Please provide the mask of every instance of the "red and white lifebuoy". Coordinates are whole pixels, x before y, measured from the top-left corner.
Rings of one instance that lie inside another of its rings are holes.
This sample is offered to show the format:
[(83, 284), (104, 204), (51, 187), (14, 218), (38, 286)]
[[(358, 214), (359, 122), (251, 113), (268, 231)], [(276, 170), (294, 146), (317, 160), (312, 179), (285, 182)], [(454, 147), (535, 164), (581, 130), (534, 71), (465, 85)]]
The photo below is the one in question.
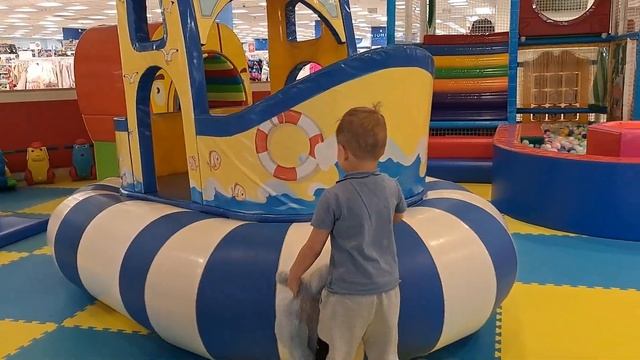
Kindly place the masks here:
[[(321, 131), (315, 123), (303, 114), (297, 111), (289, 110), (263, 123), (258, 127), (255, 140), (256, 152), (264, 168), (276, 178), (285, 181), (297, 181), (307, 176), (313, 172), (317, 166), (316, 155), (315, 151), (317, 146), (324, 141)], [(299, 127), (306, 133), (309, 143), (309, 152), (307, 158), (298, 167), (288, 167), (277, 164), (270, 155), (268, 147), (268, 138), (270, 133), (277, 127), (284, 124), (291, 124)]]

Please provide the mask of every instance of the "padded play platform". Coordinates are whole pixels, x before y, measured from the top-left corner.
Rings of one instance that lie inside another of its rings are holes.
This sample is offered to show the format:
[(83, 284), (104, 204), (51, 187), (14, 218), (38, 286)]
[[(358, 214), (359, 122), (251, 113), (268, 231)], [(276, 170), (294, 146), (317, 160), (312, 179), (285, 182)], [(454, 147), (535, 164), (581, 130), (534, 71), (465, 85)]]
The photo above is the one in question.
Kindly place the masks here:
[(9, 215), (0, 215), (0, 248), (30, 237), (46, 231), (49, 218), (48, 216), (30, 215), (21, 215), (11, 214)]
[[(506, 218), (515, 242), (519, 261), (518, 282), (504, 304), (491, 316), (481, 331), (419, 360), (472, 359), (640, 359), (640, 345), (637, 340), (640, 318), (637, 305), (640, 300), (640, 243), (576, 236), (529, 225)], [(194, 360), (202, 358), (169, 345), (156, 335), (97, 301), (64, 279), (54, 265), (43, 233), (0, 249), (0, 359), (14, 360), (51, 359), (165, 359)], [(53, 203), (45, 192), (22, 189), (35, 202)], [(485, 198), (491, 198), (491, 187), (487, 185), (465, 185)], [(36, 205), (39, 212), (47, 211), (51, 206)], [(0, 211), (7, 205), (0, 193)]]

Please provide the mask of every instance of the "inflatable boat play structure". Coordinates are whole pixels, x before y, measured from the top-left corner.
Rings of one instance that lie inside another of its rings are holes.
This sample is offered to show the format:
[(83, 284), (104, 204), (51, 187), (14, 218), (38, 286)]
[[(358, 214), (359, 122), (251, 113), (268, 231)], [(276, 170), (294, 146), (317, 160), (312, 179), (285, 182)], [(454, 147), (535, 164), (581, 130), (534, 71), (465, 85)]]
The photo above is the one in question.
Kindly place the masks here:
[[(394, 46), (357, 54), (348, 1), (301, 1), (322, 19), (322, 35), (314, 40), (297, 42), (291, 1), (269, 0), (267, 6), (273, 95), (253, 104), (242, 45), (231, 29), (214, 21), (228, 0), (162, 1), (164, 24), (152, 34), (148, 31), (146, 1), (122, 0), (116, 2), (127, 116), (114, 121), (121, 179), (109, 179), (79, 190), (59, 206), (50, 219), (47, 236), (60, 271), (71, 282), (173, 344), (210, 359), (306, 359), (312, 356), (319, 295), (324, 283), (330, 254), (328, 248), (305, 278), (303, 296), (294, 300), (277, 275), (287, 271), (312, 229), (308, 223), (321, 192), (335, 183), (343, 173), (337, 164), (335, 132), (338, 118), (350, 108), (381, 102), (390, 138), (379, 170), (397, 179), (410, 206), (404, 221), (395, 227), (402, 284), (399, 351), (402, 360), (424, 355), (467, 336), (480, 329), (509, 293), (516, 276), (516, 251), (500, 214), (490, 203), (452, 183), (426, 177), (428, 137), (435, 67), (430, 53), (418, 47)], [(310, 62), (322, 65), (322, 70), (296, 81), (298, 70)], [(402, 91), (407, 83), (415, 84), (410, 92)]]

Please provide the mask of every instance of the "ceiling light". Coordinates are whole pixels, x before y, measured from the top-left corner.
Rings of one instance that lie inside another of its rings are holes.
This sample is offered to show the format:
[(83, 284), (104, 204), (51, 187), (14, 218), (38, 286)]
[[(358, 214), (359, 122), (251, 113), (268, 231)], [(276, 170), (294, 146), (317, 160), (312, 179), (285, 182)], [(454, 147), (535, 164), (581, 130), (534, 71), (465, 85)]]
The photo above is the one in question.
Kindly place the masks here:
[(37, 6), (46, 7), (55, 7), (62, 6), (62, 4), (56, 2), (52, 2), (46, 1), (48, 2), (44, 2), (36, 4)]
[(117, 10), (105, 10), (102, 12), (109, 14), (116, 14), (117, 12)]
[(29, 16), (24, 14), (12, 14), (7, 17), (16, 18), (29, 18)]
[(22, 12), (37, 12), (38, 10), (30, 8), (18, 8), (13, 11)]
[(83, 24), (91, 24), (95, 22), (96, 21), (90, 20), (79, 20), (78, 23)]
[(74, 16), (77, 14), (70, 12), (59, 12), (61, 13), (56, 13), (53, 15), (60, 16)]
[(68, 7), (65, 9), (70, 10), (85, 10), (89, 9), (88, 7), (79, 5), (75, 5), (75, 6)]
[(42, 25), (56, 25), (52, 22), (44, 21), (41, 21), (37, 24)]
[(478, 7), (480, 8), (475, 8), (475, 13), (479, 15), (490, 15), (495, 13), (495, 9), (490, 7)]
[(89, 19), (94, 19), (98, 20), (102, 19), (106, 19), (108, 17), (103, 16), (99, 16), (100, 15), (96, 16), (88, 16)]
[(244, 9), (234, 9), (233, 8), (232, 13), (247, 13), (248, 11)]

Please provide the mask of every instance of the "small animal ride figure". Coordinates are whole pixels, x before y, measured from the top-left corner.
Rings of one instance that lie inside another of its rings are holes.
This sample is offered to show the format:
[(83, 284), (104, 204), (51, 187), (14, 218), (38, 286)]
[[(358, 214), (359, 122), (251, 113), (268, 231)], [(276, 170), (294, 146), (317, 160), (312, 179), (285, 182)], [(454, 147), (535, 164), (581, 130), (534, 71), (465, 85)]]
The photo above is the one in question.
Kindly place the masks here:
[(25, 172), (25, 181), (28, 185), (41, 184), (50, 184), (54, 182), (55, 178), (55, 174), (53, 170), (50, 166), (49, 156), (47, 148), (40, 142), (33, 142), (27, 149), (27, 169)]
[(11, 190), (15, 189), (17, 185), (16, 180), (12, 178), (11, 174), (7, 166), (7, 161), (5, 157), (4, 158), (4, 154), (0, 149), (0, 191)]
[(78, 139), (73, 146), (72, 153), (72, 166), (69, 172), (70, 176), (73, 181), (96, 179), (96, 170), (92, 147), (90, 143), (85, 139)]

